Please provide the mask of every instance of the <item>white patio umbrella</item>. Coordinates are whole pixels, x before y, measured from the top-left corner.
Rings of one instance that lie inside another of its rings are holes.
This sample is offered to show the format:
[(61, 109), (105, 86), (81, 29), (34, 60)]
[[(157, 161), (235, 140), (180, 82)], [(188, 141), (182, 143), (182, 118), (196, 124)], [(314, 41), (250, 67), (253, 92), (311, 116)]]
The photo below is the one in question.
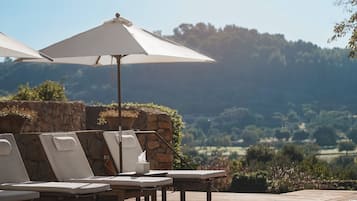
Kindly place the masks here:
[[(79, 64), (97, 66), (110, 65), (117, 64), (117, 77), (118, 81), (117, 85), (118, 95), (119, 131), (121, 131), (121, 101), (120, 72), (121, 64), (165, 63), (182, 62), (214, 62), (214, 60), (208, 57), (167, 39), (158, 36), (135, 26), (129, 21), (116, 14), (116, 18), (106, 22), (99, 26), (69, 38), (49, 46), (40, 51), (52, 57), (55, 63), (64, 63)], [(119, 137), (119, 158), (120, 163), (119, 172), (122, 172), (122, 158), (121, 154), (122, 146), (121, 137)]]
[(39, 52), (14, 39), (11, 38), (3, 33), (0, 32), (0, 57), (15, 57), (20, 58), (18, 57), (25, 58), (44, 58), (42, 57), (48, 58), (47, 56), (43, 55)]

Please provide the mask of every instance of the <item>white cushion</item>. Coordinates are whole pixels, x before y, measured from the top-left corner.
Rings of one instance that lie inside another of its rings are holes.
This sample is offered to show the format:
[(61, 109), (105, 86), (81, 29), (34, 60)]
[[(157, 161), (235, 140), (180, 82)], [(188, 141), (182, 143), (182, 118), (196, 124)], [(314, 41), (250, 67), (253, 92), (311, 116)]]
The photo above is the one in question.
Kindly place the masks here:
[(65, 136), (61, 136), (57, 137), (53, 137), (53, 141), (55, 145), (57, 150), (60, 151), (67, 151), (74, 150), (77, 144), (75, 139), (73, 137)]
[[(131, 135), (122, 135), (122, 142), (123, 148), (132, 148), (136, 146), (136, 143), (135, 139), (136, 141), (135, 137), (134, 137)], [(119, 134), (116, 134), (116, 138), (118, 144), (119, 142)]]
[[(41, 143), (54, 173), (58, 181), (66, 181), (73, 178), (84, 178), (89, 177), (94, 175), (89, 164), (78, 138), (75, 133), (71, 132), (57, 132), (55, 133), (43, 133), (39, 135)], [(60, 142), (60, 148), (56, 147), (54, 141)]]
[(15, 201), (26, 200), (30, 200), (34, 199), (39, 198), (39, 194), (38, 192), (28, 191), (16, 191), (4, 190), (0, 190), (0, 200), (3, 201)]
[[(122, 153), (123, 159), (123, 172), (131, 172), (136, 170), (136, 164), (138, 160), (138, 156), (142, 153), (142, 149), (140, 144), (137, 138), (134, 130), (125, 130), (120, 132), (122, 132), (123, 139), (122, 143), (123, 147), (122, 146), (123, 155)], [(116, 167), (119, 167), (119, 146), (118, 142), (119, 131), (104, 131), (103, 136), (105, 140)]]
[(2, 153), (0, 156), (0, 183), (15, 182), (24, 182), (29, 181), (29, 178), (23, 162), (14, 137), (12, 134), (0, 134), (0, 137)]
[(10, 142), (6, 139), (0, 139), (0, 155), (9, 155), (11, 153), (12, 147)]
[(88, 194), (101, 192), (110, 190), (110, 185), (106, 184), (98, 183), (85, 183), (63, 182), (25, 182), (23, 183), (5, 183), (0, 185), (1, 190), (2, 189), (11, 190), (26, 190), (42, 192), (62, 193), (75, 194)]
[[(106, 191), (110, 189), (110, 185), (100, 184), (77, 183), (55, 182), (34, 182), (30, 181), (28, 176), (20, 154), (18, 149), (13, 134), (0, 134), (0, 140), (4, 141), (4, 139), (8, 141), (12, 146), (12, 150), (10, 154), (5, 156), (0, 156), (0, 189), (11, 190), (25, 190), (43, 192), (65, 193), (76, 194), (85, 194), (101, 192)], [(3, 200), (0, 195), (0, 201), (4, 201)], [(21, 199), (16, 199), (17, 201)], [(71, 170), (71, 167), (68, 168)]]
[(136, 188), (141, 188), (148, 187), (148, 188), (164, 186), (171, 185), (173, 181), (172, 178), (166, 177), (140, 177), (120, 176), (93, 176), (93, 177), (78, 179), (73, 179), (70, 181), (79, 182), (87, 182), (104, 183), (116, 186), (116, 185), (121, 186), (128, 186)]

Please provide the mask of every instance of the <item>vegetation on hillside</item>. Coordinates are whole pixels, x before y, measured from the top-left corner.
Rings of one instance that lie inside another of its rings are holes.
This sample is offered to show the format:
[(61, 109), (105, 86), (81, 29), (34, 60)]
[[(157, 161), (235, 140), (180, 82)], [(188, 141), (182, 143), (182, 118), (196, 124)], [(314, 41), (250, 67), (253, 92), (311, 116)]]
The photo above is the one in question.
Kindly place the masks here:
[[(183, 135), (184, 151), (199, 168), (226, 168), (232, 177), (231, 191), (236, 191), (234, 185), (242, 186), (242, 180), (247, 187), (250, 182), (262, 182), (259, 189), (275, 192), (283, 192), (315, 185), (314, 181), (320, 181), (338, 179), (357, 179), (356, 166), (352, 152), (357, 141), (357, 94), (355, 90), (357, 83), (357, 75), (356, 61), (348, 58), (349, 49), (324, 49), (305, 41), (288, 41), (280, 34), (260, 33), (256, 30), (243, 28), (233, 25), (217, 28), (209, 24), (200, 23), (196, 24), (182, 24), (174, 30), (174, 34), (168, 37), (200, 51), (217, 60), (216, 64), (161, 64), (131, 65), (122, 69), (122, 85), (124, 102), (151, 102), (177, 109), (184, 116), (188, 126)], [(38, 97), (29, 90), (34, 86), (46, 80), (54, 80), (61, 83), (66, 89), (69, 100), (82, 100), (88, 103), (110, 103), (116, 101), (116, 72), (114, 67), (93, 68), (76, 65), (44, 64), (4, 62), (0, 66), (0, 96), (15, 93), (17, 85), (22, 84), (21, 93), (29, 97)], [(220, 152), (213, 152), (209, 155), (200, 153), (190, 148), (198, 145), (203, 146), (211, 145), (218, 146), (251, 146), (244, 157), (237, 154), (225, 155)], [(318, 158), (315, 153), (321, 148), (337, 148), (346, 154), (329, 163)], [(178, 121), (175, 142), (180, 143), (182, 125), (181, 118), (175, 110), (168, 112)], [(226, 190), (231, 183), (224, 184)], [(289, 143), (297, 143), (299, 147), (294, 146)], [(175, 148), (180, 149), (177, 143)], [(233, 176), (239, 173), (244, 175)]]
[(314, 143), (322, 147), (335, 147), (341, 141), (350, 141), (355, 144), (357, 137), (357, 117), (354, 113), (343, 108), (334, 110), (326, 110), (317, 104), (306, 104), (300, 107), (291, 104), (287, 113), (274, 113), (270, 115), (265, 115), (253, 112), (246, 108), (240, 108), (234, 107), (226, 110), (216, 116), (202, 116), (194, 118), (187, 122), (182, 143), (192, 146), (248, 146), (264, 142), (271, 144), (273, 146), (279, 146), (284, 143), (289, 142), (294, 142), (299, 144)]
[[(237, 107), (249, 108), (253, 112), (265, 115), (270, 115), (276, 112), (287, 113), (290, 102), (300, 106), (304, 104), (310, 104), (315, 102), (326, 109), (344, 107), (353, 112), (357, 111), (357, 94), (353, 92), (357, 82), (355, 61), (348, 59), (348, 51), (341, 49), (323, 49), (311, 43), (302, 41), (287, 41), (282, 34), (271, 35), (266, 33), (262, 34), (253, 29), (247, 29), (232, 25), (221, 28), (217, 28), (209, 24), (199, 23), (195, 25), (189, 24), (181, 24), (170, 38), (200, 51), (217, 60), (216, 64), (191, 64), (187, 63), (169, 64), (130, 65), (123, 68), (122, 79), (123, 98), (125, 102), (151, 102), (177, 109), (183, 115), (193, 114), (216, 115), (228, 108)], [(65, 86), (69, 98), (73, 100), (82, 100), (88, 103), (100, 102), (105, 103), (116, 102), (116, 72), (114, 67), (93, 68), (76, 65), (42, 64), (28, 63), (14, 63), (8, 62), (0, 64), (0, 75), (1, 89), (0, 94), (14, 93), (18, 85), (28, 83), (32, 86), (36, 85), (48, 79), (58, 81)]]

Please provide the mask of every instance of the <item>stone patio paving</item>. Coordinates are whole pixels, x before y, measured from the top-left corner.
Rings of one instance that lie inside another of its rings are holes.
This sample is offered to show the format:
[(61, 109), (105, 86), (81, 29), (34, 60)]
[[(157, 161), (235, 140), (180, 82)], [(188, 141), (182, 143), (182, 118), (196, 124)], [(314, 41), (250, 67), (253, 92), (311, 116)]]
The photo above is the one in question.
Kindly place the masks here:
[[(243, 193), (237, 193), (215, 192), (212, 195), (212, 200), (215, 201), (357, 201), (357, 191), (349, 191), (327, 190), (304, 190), (300, 191), (283, 194), (265, 194)], [(186, 192), (186, 201), (206, 201), (206, 194), (203, 192)], [(167, 201), (179, 201), (180, 196), (179, 192), (173, 192), (167, 191)], [(161, 195), (162, 194), (158, 193), (158, 201), (161, 201)], [(130, 199), (130, 201), (134, 201), (136, 199)]]

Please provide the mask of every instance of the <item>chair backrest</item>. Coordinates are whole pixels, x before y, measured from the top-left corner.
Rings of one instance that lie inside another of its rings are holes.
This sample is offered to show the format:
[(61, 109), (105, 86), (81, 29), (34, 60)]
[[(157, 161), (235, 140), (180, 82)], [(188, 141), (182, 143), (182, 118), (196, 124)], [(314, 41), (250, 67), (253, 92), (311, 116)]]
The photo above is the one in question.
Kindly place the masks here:
[[(125, 130), (120, 132), (122, 132), (123, 155), (122, 153), (123, 159), (123, 172), (130, 172), (135, 171), (138, 158), (138, 156), (142, 153), (142, 149), (140, 144), (137, 138), (134, 130)], [(103, 134), (105, 140), (107, 144), (107, 146), (116, 166), (118, 170), (119, 168), (119, 132), (121, 131), (105, 131)]]
[(94, 175), (79, 141), (78, 138), (74, 132), (57, 132), (55, 133), (44, 133), (40, 135), (40, 140), (53, 171), (56, 177), (60, 181), (67, 181), (71, 179), (78, 179), (90, 177)]
[(14, 137), (12, 134), (0, 134), (0, 183), (15, 183), (26, 182), (30, 180), (28, 175), (24, 164), (18, 148)]

